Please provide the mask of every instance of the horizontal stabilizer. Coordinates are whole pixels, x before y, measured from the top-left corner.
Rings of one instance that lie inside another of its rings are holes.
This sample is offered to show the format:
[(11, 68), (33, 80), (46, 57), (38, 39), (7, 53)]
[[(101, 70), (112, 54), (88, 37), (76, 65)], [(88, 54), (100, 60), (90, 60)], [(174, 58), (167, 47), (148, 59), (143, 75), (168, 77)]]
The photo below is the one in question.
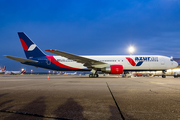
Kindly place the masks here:
[(6, 57), (13, 60), (23, 63), (28, 63), (26, 62), (33, 63), (37, 63), (38, 61), (26, 59), (22, 58), (16, 57), (5, 55), (4, 56)]

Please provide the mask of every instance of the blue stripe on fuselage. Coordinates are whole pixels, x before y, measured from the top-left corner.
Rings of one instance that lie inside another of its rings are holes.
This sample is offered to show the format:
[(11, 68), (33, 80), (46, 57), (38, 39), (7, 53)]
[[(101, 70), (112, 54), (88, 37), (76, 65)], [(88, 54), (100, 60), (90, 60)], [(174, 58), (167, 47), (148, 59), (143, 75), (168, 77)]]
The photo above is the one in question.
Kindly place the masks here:
[(41, 67), (42, 68), (54, 70), (61, 71), (90, 71), (87, 69), (69, 69), (60, 67), (54, 64), (45, 57), (47, 56), (42, 56), (44, 57), (40, 57), (31, 59), (31, 60), (35, 60), (39, 62), (37, 63), (23, 63), (25, 64), (37, 67)]
[(135, 65), (137, 66), (141, 66), (141, 65), (143, 62), (144, 61), (140, 61)]

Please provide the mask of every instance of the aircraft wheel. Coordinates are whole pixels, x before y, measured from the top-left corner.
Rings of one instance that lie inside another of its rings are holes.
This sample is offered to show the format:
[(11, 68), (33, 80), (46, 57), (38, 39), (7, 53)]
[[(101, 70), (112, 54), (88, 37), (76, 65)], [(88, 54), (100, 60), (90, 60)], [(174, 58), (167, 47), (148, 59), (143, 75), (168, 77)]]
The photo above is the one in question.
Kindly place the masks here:
[(174, 78), (178, 78), (178, 76), (174, 75)]
[(97, 78), (98, 76), (98, 74), (89, 74), (89, 78)]
[(89, 74), (89, 78), (92, 78), (93, 76), (93, 74)]
[(98, 74), (94, 74), (95, 79), (96, 78), (99, 77)]
[(166, 75), (162, 75), (162, 78), (166, 78)]

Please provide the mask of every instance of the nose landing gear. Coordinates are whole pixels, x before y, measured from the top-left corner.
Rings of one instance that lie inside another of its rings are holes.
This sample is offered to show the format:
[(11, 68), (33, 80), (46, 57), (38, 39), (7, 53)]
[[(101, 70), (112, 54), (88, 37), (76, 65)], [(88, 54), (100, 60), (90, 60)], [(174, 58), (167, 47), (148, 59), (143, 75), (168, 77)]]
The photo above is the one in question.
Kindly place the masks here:
[(162, 78), (166, 78), (166, 70), (163, 70), (162, 73)]

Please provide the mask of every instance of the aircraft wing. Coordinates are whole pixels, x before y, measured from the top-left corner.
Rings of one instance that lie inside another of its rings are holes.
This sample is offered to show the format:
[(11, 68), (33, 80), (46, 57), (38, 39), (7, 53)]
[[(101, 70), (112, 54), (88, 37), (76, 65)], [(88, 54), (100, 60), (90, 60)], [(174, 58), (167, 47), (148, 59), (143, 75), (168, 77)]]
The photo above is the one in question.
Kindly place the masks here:
[(4, 56), (6, 57), (13, 60), (23, 63), (29, 62), (32, 63), (37, 63), (38, 61), (26, 59), (22, 58), (16, 57), (5, 55)]
[(48, 49), (44, 51), (47, 51), (51, 53), (59, 55), (63, 57), (65, 57), (72, 60), (76, 61), (80, 63), (81, 63), (85, 64), (83, 65), (89, 68), (93, 68), (91, 67), (96, 68), (102, 68), (107, 66), (107, 63), (106, 63), (99, 61), (84, 57), (68, 53), (57, 50), (51, 49)]

